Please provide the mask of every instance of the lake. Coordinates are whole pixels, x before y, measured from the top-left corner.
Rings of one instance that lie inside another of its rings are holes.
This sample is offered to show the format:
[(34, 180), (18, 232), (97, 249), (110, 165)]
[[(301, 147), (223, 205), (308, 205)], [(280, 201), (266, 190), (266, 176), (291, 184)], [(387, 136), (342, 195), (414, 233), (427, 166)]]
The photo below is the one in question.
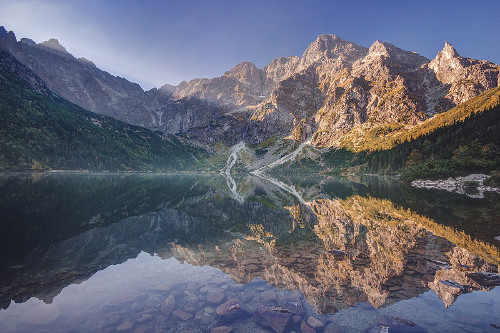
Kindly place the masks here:
[(306, 174), (277, 178), (246, 174), (224, 175), (88, 174), (5, 174), (0, 177), (0, 332), (230, 332), (497, 332), (500, 327), (500, 294), (498, 270), (500, 253), (500, 196), (492, 194), (480, 199), (438, 190), (415, 189), (392, 178), (370, 177), (332, 178)]

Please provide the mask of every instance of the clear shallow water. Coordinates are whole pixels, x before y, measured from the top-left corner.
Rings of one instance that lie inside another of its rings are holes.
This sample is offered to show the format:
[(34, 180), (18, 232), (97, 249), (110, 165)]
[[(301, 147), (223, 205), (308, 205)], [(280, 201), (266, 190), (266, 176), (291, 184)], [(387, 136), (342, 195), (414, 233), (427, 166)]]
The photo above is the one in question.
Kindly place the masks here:
[(305, 200), (302, 204), (291, 194), (263, 179), (245, 176), (236, 177), (238, 201), (224, 178), (217, 176), (93, 175), (22, 175), (3, 177), (0, 181), (1, 236), (0, 285), (0, 332), (209, 332), (216, 327), (227, 326), (238, 332), (307, 331), (314, 325), (318, 332), (357, 332), (366, 330), (375, 332), (389, 326), (396, 331), (481, 332), (498, 331), (491, 324), (500, 326), (500, 290), (475, 276), (474, 272), (498, 272), (499, 254), (495, 236), (499, 233), (498, 196), (479, 200), (438, 192), (422, 192), (399, 186), (396, 182), (377, 178), (346, 180), (301, 177), (299, 181), (281, 180), (294, 186)]

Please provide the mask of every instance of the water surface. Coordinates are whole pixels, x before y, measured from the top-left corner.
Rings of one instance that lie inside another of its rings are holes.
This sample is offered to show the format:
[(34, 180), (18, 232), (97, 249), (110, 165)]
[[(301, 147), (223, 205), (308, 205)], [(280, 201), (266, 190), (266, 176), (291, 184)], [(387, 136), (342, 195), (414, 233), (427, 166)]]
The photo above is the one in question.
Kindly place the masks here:
[(0, 308), (0, 332), (208, 332), (222, 326), (231, 327), (234, 332), (302, 331), (333, 332), (383, 331), (386, 327), (402, 332), (495, 332), (500, 324), (500, 289), (487, 273), (498, 273), (500, 222), (500, 197), (494, 196), (478, 199), (444, 192), (412, 189), (393, 179), (370, 177), (338, 179), (302, 175), (271, 181), (242, 173), (229, 180), (222, 175), (172, 175), (20, 174), (0, 177)]

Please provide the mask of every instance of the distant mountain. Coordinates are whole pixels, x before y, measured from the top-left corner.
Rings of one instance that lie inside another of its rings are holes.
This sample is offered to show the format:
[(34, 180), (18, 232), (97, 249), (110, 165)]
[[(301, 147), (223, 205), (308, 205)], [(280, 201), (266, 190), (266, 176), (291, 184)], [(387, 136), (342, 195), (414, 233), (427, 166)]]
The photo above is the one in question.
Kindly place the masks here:
[(342, 142), (343, 137), (347, 134), (366, 130), (384, 124), (398, 124), (409, 128), (437, 113), (445, 111), (488, 89), (499, 86), (499, 66), (489, 62), (460, 58), (456, 52), (451, 53), (454, 71), (450, 71), (446, 61), (438, 61), (449, 48), (449, 43), (433, 62), (415, 53), (402, 50), (388, 43), (376, 41), (364, 56), (353, 62), (346, 61), (341, 57), (334, 60), (318, 62), (280, 82), (268, 99), (254, 112), (253, 119), (274, 124), (284, 133), (292, 127), (292, 138), (302, 140), (312, 136), (312, 145), (341, 147), (349, 143), (358, 144), (354, 142)]
[(245, 110), (251, 114), (244, 137), (247, 142), (261, 142), (270, 137), (288, 135), (297, 141), (312, 137), (311, 144), (323, 147), (338, 147), (363, 145), (364, 132), (382, 125), (397, 124), (407, 129), (437, 114), (445, 111), (487, 90), (499, 86), (500, 67), (491, 62), (460, 57), (457, 51), (448, 42), (432, 62), (414, 52), (402, 50), (389, 43), (377, 41), (368, 49), (333, 35), (321, 35), (307, 48), (301, 58), (296, 57), (280, 58), (260, 70), (251, 63), (241, 63), (220, 77), (209, 79), (197, 79), (182, 83), (173, 90), (173, 96), (177, 98), (191, 96), (212, 101), (239, 111)]
[(432, 61), (414, 52), (406, 51), (386, 42), (376, 41), (368, 49), (334, 35), (321, 35), (309, 45), (301, 57), (291, 56), (276, 59), (260, 70), (252, 62), (242, 62), (219, 77), (196, 79), (173, 86), (168, 84), (158, 89), (144, 91), (136, 84), (98, 69), (90, 60), (73, 57), (55, 38), (39, 44), (24, 38), (18, 41), (13, 33), (0, 28), (0, 46), (29, 68), (52, 90), (64, 98), (88, 110), (136, 125), (170, 134), (182, 134), (191, 141), (211, 145), (221, 143), (227, 146), (237, 142), (260, 143), (275, 137), (286, 138), (309, 143), (313, 146), (343, 148), (358, 151), (371, 144), (372, 134), (385, 128), (407, 131), (421, 123), (485, 91), (499, 86), (500, 67), (492, 62), (461, 57), (448, 42)]
[(23, 64), (29, 68), (57, 94), (89, 111), (113, 117), (131, 124), (168, 133), (183, 133), (193, 127), (204, 126), (214, 120), (223, 116), (224, 110), (213, 104), (193, 98), (181, 99), (171, 99), (171, 93), (166, 89), (143, 91), (138, 84), (130, 82), (123, 78), (112, 75), (99, 69), (90, 61), (84, 58), (75, 58), (55, 39), (37, 44), (32, 40), (24, 38), (18, 42), (13, 32), (6, 32), (4, 28), (0, 26), (0, 47), (6, 50)]
[(183, 170), (203, 167), (199, 159), (206, 156), (206, 150), (192, 146), (172, 135), (168, 135), (124, 123), (115, 119), (90, 112), (54, 94), (47, 85), (30, 70), (5, 51), (0, 48), (0, 170), (31, 170), (59, 169), (114, 170)]

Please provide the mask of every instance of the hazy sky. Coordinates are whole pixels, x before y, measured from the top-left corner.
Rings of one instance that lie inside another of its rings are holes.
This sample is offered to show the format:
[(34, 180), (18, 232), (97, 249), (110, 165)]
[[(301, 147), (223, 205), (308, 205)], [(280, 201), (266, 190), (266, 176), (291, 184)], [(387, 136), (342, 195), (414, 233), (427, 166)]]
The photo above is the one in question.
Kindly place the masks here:
[(44, 1), (26, 0), (0, 0), (0, 25), (15, 32), (18, 39), (28, 37), (39, 42), (55, 37), (73, 56), (90, 58), (100, 68), (138, 83), (146, 89), (166, 83), (174, 84), (197, 77), (212, 77), (221, 75), (241, 61), (252, 61), (261, 69), (276, 57), (301, 54), (319, 34), (334, 34), (363, 46), (369, 46), (377, 39), (392, 43), (401, 48), (417, 52), (432, 59), (448, 40), (461, 55), (500, 63), (500, 0), (482, 1), (441, 0), (395, 1), (373, 0), (313, 1), (213, 0), (201, 1), (179, 0), (162, 1), (146, 0), (48, 0)]

